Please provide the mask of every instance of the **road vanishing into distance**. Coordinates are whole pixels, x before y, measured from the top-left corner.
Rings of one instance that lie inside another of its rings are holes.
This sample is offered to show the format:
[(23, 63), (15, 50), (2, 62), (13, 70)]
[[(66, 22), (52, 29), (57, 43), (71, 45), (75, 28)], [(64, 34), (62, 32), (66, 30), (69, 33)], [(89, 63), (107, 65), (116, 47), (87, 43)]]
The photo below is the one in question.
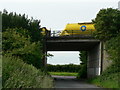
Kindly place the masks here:
[[(56, 76), (55, 75), (51, 76), (55, 79), (55, 88), (101, 88), (99, 87), (98, 87), (94, 85), (86, 83), (85, 80), (77, 80), (75, 76)], [(106, 89), (102, 89), (100, 90), (104, 90)]]

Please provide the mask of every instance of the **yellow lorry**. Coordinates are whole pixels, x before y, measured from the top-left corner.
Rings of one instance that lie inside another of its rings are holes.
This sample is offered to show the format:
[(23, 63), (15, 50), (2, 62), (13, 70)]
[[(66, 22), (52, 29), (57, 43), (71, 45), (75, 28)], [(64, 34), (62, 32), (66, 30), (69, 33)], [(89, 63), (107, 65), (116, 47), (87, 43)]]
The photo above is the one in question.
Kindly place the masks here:
[(60, 36), (64, 36), (77, 35), (87, 35), (91, 34), (95, 31), (94, 24), (90, 22), (91, 23), (79, 23), (67, 24), (65, 28), (60, 34)]

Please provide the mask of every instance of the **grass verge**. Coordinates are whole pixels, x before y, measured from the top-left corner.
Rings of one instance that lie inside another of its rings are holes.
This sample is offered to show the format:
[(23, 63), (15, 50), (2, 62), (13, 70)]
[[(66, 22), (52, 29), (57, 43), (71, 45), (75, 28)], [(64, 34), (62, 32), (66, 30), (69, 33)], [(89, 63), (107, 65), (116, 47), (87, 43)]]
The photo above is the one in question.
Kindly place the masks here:
[(48, 73), (52, 75), (65, 76), (77, 76), (78, 73), (65, 72), (50, 72)]
[(107, 88), (120, 88), (119, 82), (119, 78), (118, 75), (120, 75), (120, 73), (112, 73), (114, 74), (105, 75), (107, 76), (103, 75), (99, 76), (88, 80), (89, 83), (94, 84), (100, 87)]

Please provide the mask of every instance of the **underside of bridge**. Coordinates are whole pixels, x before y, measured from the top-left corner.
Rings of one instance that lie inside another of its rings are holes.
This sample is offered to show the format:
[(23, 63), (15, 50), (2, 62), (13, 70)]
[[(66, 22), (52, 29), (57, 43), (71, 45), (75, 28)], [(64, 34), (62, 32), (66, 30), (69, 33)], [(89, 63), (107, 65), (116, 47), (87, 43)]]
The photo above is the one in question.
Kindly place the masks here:
[(101, 69), (101, 42), (99, 40), (95, 39), (63, 39), (55, 38), (53, 39), (47, 39), (46, 42), (46, 46), (45, 50), (46, 49), (45, 51), (80, 51), (85, 50), (83, 51), (88, 51), (88, 61), (87, 70), (87, 74), (88, 78), (95, 77), (93, 76), (100, 75)]

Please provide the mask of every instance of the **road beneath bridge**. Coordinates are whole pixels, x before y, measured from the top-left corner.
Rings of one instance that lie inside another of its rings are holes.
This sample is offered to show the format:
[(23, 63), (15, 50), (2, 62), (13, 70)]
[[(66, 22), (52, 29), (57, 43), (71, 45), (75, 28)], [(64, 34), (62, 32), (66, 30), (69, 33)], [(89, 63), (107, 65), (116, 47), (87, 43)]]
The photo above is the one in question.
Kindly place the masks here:
[(106, 90), (104, 89), (100, 89), (101, 88), (94, 85), (86, 83), (85, 80), (77, 80), (75, 76), (53, 76), (51, 77), (55, 78), (55, 88), (98, 88), (101, 90)]

